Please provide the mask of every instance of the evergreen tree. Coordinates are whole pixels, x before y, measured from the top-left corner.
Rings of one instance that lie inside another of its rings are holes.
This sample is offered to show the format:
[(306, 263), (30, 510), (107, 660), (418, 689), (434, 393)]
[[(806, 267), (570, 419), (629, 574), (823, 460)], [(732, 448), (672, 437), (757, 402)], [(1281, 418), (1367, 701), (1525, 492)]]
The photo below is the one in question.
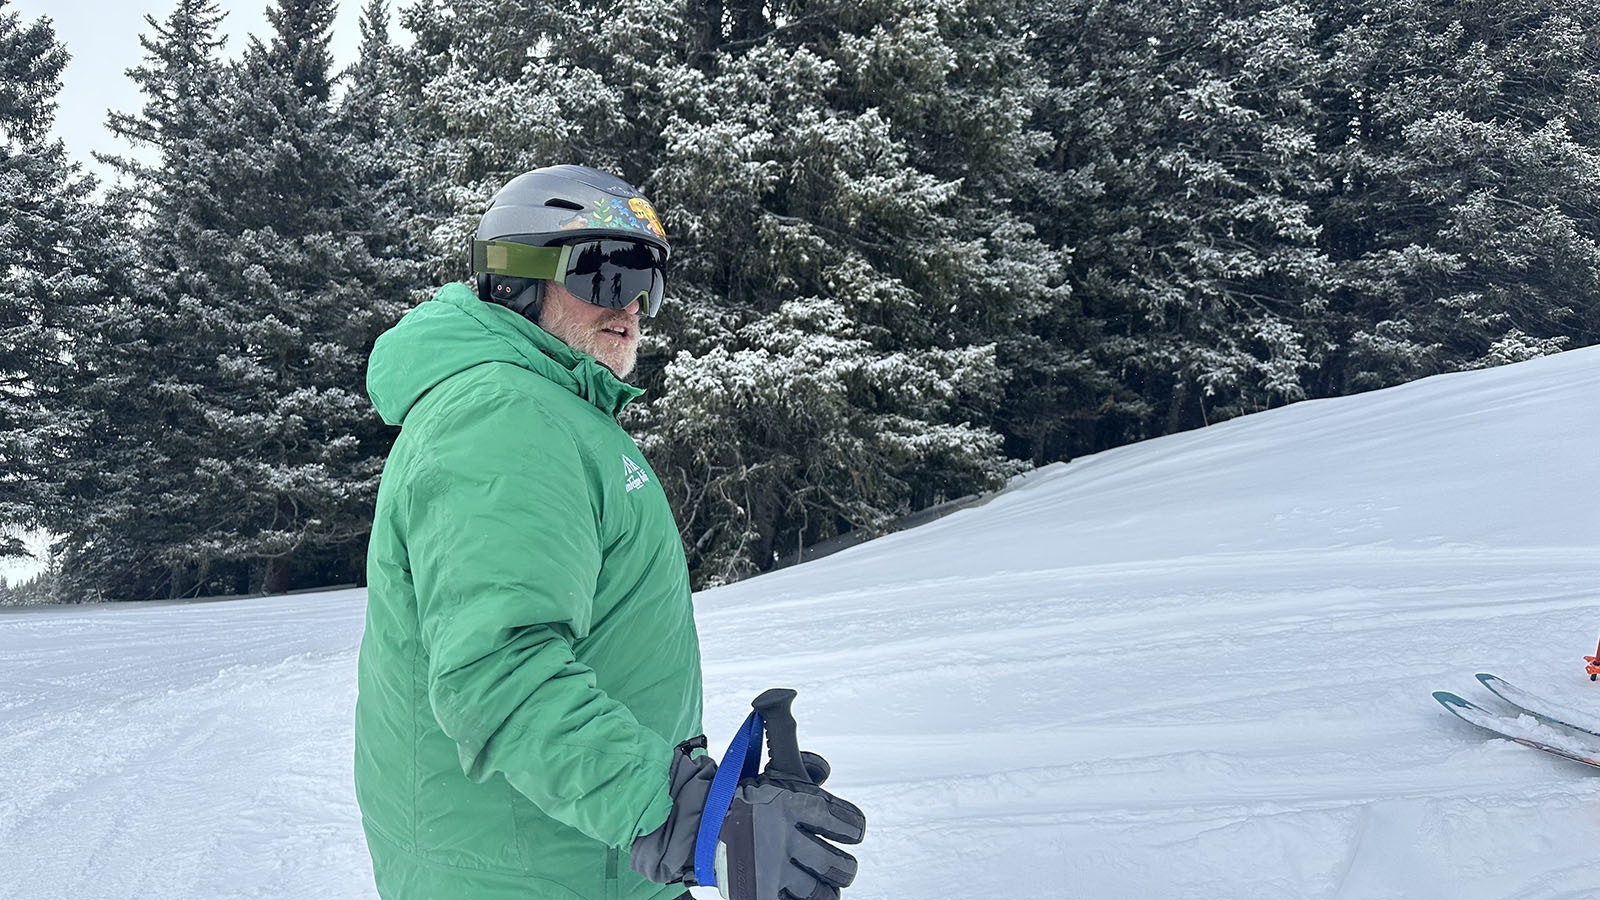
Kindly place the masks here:
[(1312, 95), (1322, 65), (1313, 42), (1313, 21), (1303, 4), (1221, 2), (1185, 7), (1177, 38), (1180, 48), (1162, 75), (1173, 90), (1159, 102), (1154, 126), (1167, 142), (1151, 155), (1157, 191), (1134, 278), (1141, 283), (1140, 309), (1152, 322), (1154, 334), (1119, 354), (1117, 341), (1111, 352), (1137, 360), (1145, 398), (1166, 402), (1166, 432), (1306, 398), (1306, 387), (1328, 346), (1320, 328), (1330, 270), (1310, 216), (1325, 189), (1315, 138), (1319, 119)]
[(1328, 114), (1323, 144), (1338, 151), (1333, 196), (1323, 214), (1326, 242), (1339, 266), (1337, 325), (1342, 352), (1326, 378), (1326, 391), (1341, 392), (1388, 385), (1435, 372), (1514, 361), (1600, 340), (1600, 218), (1600, 12), (1583, 0), (1488, 0), (1469, 4), (1419, 0), (1403, 4), (1326, 4), (1321, 13), (1334, 67), (1321, 101)]
[(104, 315), (94, 368), (110, 375), (95, 391), (105, 420), (98, 446), (85, 447), (79, 514), (63, 565), (83, 590), (124, 597), (261, 589), (273, 591), (358, 577), (370, 507), (387, 442), (364, 396), (364, 359), (375, 335), (394, 320), (407, 298), (410, 270), (384, 253), (402, 253), (382, 188), (374, 192), (371, 160), (352, 162), (355, 118), (335, 118), (327, 48), (334, 9), (330, 0), (282, 0), (269, 10), (272, 37), (253, 40), (237, 64), (219, 65), (218, 13), (213, 0), (185, 0), (145, 41), (149, 62), (132, 73), (148, 98), (140, 115), (113, 115), (111, 125), (130, 140), (158, 151), (159, 162), (120, 161), (140, 252), (128, 308)]
[[(903, 513), (994, 485), (1016, 468), (1003, 459), (999, 436), (986, 426), (1003, 380), (994, 341), (1013, 326), (1019, 305), (1050, 279), (1029, 266), (1030, 237), (1005, 204), (1006, 169), (1027, 143), (1016, 99), (1000, 87), (1017, 62), (993, 49), (1008, 38), (1002, 10), (989, 17), (972, 4), (688, 4), (690, 58), (663, 92), (674, 110), (655, 181), (675, 243), (673, 312), (663, 326), (673, 356), (659, 381), (662, 393), (639, 417), (655, 465), (668, 472), (689, 552), (703, 584), (764, 570), (779, 555), (853, 529), (877, 529)], [(958, 148), (985, 138), (991, 142), (981, 166)]]
[(428, 211), (428, 193), (421, 189), (419, 162), (426, 137), (417, 125), (406, 90), (401, 52), (390, 40), (390, 10), (387, 0), (367, 0), (359, 20), (362, 37), (357, 61), (341, 75), (344, 91), (334, 113), (334, 130), (345, 139), (341, 153), (353, 189), (348, 199), (354, 221), (360, 224), (373, 265), (369, 296), (379, 321), (395, 321), (427, 291), (426, 236), (418, 226)]
[(216, 287), (215, 306), (195, 337), (215, 362), (209, 377), (208, 440), (199, 461), (197, 482), (209, 511), (221, 512), (184, 546), (195, 557), (214, 550), (223, 560), (252, 567), (251, 583), (271, 592), (286, 590), (297, 577), (316, 584), (356, 575), (385, 447), (361, 440), (375, 428), (364, 390), (365, 357), (377, 333), (392, 322), (405, 291), (373, 256), (377, 211), (356, 181), (330, 101), (332, 79), (327, 48), (335, 10), (332, 0), (280, 0), (267, 12), (273, 33), (268, 41), (253, 39), (238, 65), (227, 96), (232, 124), (230, 145), (204, 175), (227, 209), (230, 225), (207, 270)]
[(222, 149), (228, 117), (221, 100), (225, 70), (219, 55), (225, 40), (217, 32), (223, 16), (214, 0), (181, 0), (165, 20), (145, 17), (150, 32), (140, 37), (146, 61), (128, 73), (146, 97), (139, 114), (111, 113), (107, 125), (143, 155), (105, 158), (123, 177), (107, 195), (106, 209), (116, 211), (118, 232), (131, 237), (120, 263), (107, 269), (119, 276), (113, 299), (83, 318), (75, 336), (79, 406), (91, 414), (86, 427), (74, 433), (62, 479), (63, 497), (48, 525), (61, 536), (63, 589), (71, 596), (129, 598), (183, 595), (210, 581), (212, 555), (197, 558), (181, 548), (210, 517), (199, 512), (195, 481), (206, 440), (207, 378), (216, 361), (195, 338), (200, 320), (213, 311), (215, 290), (205, 266), (223, 241), (217, 238), (227, 219), (218, 196), (204, 176), (209, 162)]
[(1099, 351), (1108, 340), (1142, 331), (1142, 322), (1126, 312), (1137, 307), (1128, 274), (1142, 233), (1136, 195), (1154, 193), (1139, 171), (1144, 123), (1151, 100), (1159, 95), (1160, 55), (1157, 49), (1172, 23), (1162, 4), (1141, 0), (1068, 0), (1062, 3), (1036, 4), (1026, 9), (1027, 53), (1046, 81), (1034, 102), (1033, 125), (1052, 139), (1028, 171), (1019, 205), (1064, 272), (1063, 283), (1045, 303), (1032, 307), (1009, 346), (1012, 372), (1003, 410), (1011, 452), (1040, 464), (1124, 443), (1148, 433), (1153, 409), (1126, 377), (1123, 364)]
[(344, 90), (335, 110), (335, 129), (346, 138), (343, 154), (357, 188), (351, 202), (367, 207), (360, 215), (371, 222), (368, 244), (375, 258), (400, 267), (395, 280), (413, 288), (420, 287), (421, 273), (417, 269), (422, 251), (414, 222), (424, 198), (416, 183), (420, 175), (416, 163), (426, 137), (415, 121), (404, 79), (403, 57), (390, 38), (391, 9), (387, 0), (367, 0), (358, 22), (362, 36), (357, 61), (340, 75)]
[[(354, 273), (365, 293), (362, 299), (366, 321), (349, 376), (358, 379), (357, 404), (365, 402), (364, 383), (365, 361), (378, 334), (394, 324), (412, 306), (433, 293), (428, 274), (426, 236), (418, 226), (430, 209), (427, 193), (418, 186), (422, 142), (405, 95), (400, 52), (390, 39), (390, 15), (387, 0), (367, 0), (360, 17), (361, 41), (357, 62), (342, 74), (343, 95), (334, 111), (333, 128), (342, 139), (340, 154), (349, 190), (345, 220), (365, 245), (364, 273)], [(379, 463), (387, 456), (395, 435), (374, 412), (366, 414), (348, 424), (359, 441), (358, 458)], [(351, 577), (364, 581), (365, 540), (336, 548)], [(351, 511), (368, 519), (367, 500)], [(375, 502), (375, 481), (362, 490), (371, 490)]]
[(1005, 381), (1004, 398), (985, 398), (973, 418), (996, 426), (1006, 437), (1008, 454), (1043, 462), (1065, 429), (1050, 409), (1053, 388), (1074, 382), (1069, 363), (1080, 347), (1064, 337), (1076, 330), (1083, 317), (1066, 276), (1066, 260), (1054, 219), (1031, 216), (1050, 187), (1040, 176), (1038, 160), (1054, 147), (1054, 135), (1039, 126), (1039, 111), (1052, 88), (1029, 40), (1037, 31), (1028, 14), (1057, 8), (1053, 5), (945, 0), (938, 3), (888, 4), (868, 37), (851, 42), (856, 92), (888, 116), (914, 167), (960, 187), (943, 212), (956, 240), (943, 267), (957, 274), (939, 286), (951, 299), (938, 310), (945, 332), (936, 339), (947, 344), (994, 342)]
[[(1073, 293), (1095, 323), (1086, 331), (1075, 323), (1046, 323), (1046, 330), (1082, 335), (1092, 342), (1093, 366), (1075, 358), (1065, 361), (1103, 400), (1096, 408), (1111, 422), (1085, 449), (1172, 431), (1302, 398), (1328, 347), (1322, 324), (1329, 270), (1311, 214), (1327, 187), (1315, 141), (1319, 116), (1312, 97), (1322, 67), (1310, 14), (1302, 5), (1255, 2), (1152, 4), (1131, 1), (1111, 4), (1083, 3), (1040, 13), (1036, 35), (1055, 82), (1044, 114), (1059, 142), (1050, 166), (1057, 176), (1042, 211), (1071, 224)], [(1113, 373), (1124, 389), (1106, 389), (1107, 373)]]
[(68, 405), (72, 396), (65, 389), (73, 347), (64, 338), (84, 307), (91, 305), (106, 287), (99, 277), (107, 248), (104, 224), (91, 198), (93, 183), (68, 161), (61, 141), (48, 139), (67, 55), (47, 18), (26, 23), (0, 0), (0, 271), (6, 274), (0, 281), (0, 557), (28, 555), (13, 529), (37, 527), (58, 498), (55, 489), (64, 440), (82, 426), (82, 417)]
[(469, 232), (491, 193), (510, 176), (537, 166), (573, 161), (611, 169), (641, 185), (663, 211), (674, 247), (670, 311), (649, 327), (639, 376), (655, 398), (629, 419), (669, 482), (701, 580), (725, 579), (769, 566), (775, 554), (993, 484), (1012, 470), (990, 425), (1003, 380), (997, 349), (1026, 307), (1059, 280), (1043, 248), (1006, 199), (1023, 161), (1035, 152), (1023, 90), (1009, 86), (1026, 72), (1012, 9), (965, 2), (789, 3), (510, 3), (503, 0), (455, 0), (409, 7), (402, 16), (417, 38), (407, 69), (419, 130), (432, 138), (418, 181), (439, 186), (428, 221), (436, 277), (461, 277)]

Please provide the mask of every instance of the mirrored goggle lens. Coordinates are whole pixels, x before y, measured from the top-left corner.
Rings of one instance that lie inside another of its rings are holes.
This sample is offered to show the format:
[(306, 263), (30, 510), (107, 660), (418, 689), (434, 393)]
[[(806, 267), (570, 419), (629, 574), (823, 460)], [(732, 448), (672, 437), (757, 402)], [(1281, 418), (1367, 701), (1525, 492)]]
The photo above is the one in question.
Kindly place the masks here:
[(662, 303), (664, 292), (665, 255), (657, 248), (639, 242), (599, 240), (574, 243), (563, 248), (566, 261), (561, 280), (566, 289), (580, 299), (601, 307), (623, 309), (638, 300), (642, 315), (654, 316)]

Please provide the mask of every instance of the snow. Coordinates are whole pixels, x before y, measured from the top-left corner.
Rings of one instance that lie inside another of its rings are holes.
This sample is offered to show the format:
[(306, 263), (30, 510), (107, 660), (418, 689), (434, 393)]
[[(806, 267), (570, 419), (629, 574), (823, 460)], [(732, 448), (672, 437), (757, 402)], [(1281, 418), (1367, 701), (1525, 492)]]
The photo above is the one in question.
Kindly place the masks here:
[[(986, 505), (812, 563), (698, 595), (712, 748), (720, 751), (758, 691), (795, 686), (802, 742), (834, 763), (833, 789), (864, 807), (870, 820), (854, 900), (1064, 898), (1586, 898), (1600, 896), (1600, 772), (1496, 739), (1449, 715), (1428, 694), (1446, 688), (1493, 709), (1472, 674), (1486, 670), (1575, 709), (1600, 711), (1600, 689), (1582, 671), (1600, 625), (1600, 347), (1336, 400), (1308, 402), (1038, 470)], [(209, 603), (8, 610), (0, 620), (0, 898), (374, 897), (350, 784), (350, 721), (364, 592), (344, 591)]]

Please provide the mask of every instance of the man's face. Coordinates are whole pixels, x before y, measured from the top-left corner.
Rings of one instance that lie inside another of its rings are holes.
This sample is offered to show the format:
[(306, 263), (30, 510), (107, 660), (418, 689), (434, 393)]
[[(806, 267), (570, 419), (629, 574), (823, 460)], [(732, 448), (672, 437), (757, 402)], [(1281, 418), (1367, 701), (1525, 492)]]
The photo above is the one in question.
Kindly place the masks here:
[(592, 356), (620, 378), (626, 378), (632, 371), (636, 362), (640, 330), (639, 305), (637, 301), (620, 310), (593, 305), (573, 295), (558, 282), (548, 281), (545, 286), (543, 303), (538, 322), (539, 326), (574, 349)]

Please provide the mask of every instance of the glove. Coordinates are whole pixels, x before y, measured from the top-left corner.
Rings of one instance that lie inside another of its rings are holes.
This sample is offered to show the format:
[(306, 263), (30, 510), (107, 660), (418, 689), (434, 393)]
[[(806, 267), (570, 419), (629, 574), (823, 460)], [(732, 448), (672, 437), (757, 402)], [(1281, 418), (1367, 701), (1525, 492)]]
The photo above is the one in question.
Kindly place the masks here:
[(857, 872), (857, 859), (828, 842), (859, 844), (864, 836), (865, 817), (859, 808), (821, 789), (816, 777), (827, 778), (827, 762), (815, 754), (801, 753), (809, 782), (774, 772), (770, 764), (765, 772), (740, 784), (720, 831), (717, 877), (724, 896), (737, 900), (839, 900), (840, 890), (852, 883)]
[(669, 776), (669, 791), (673, 801), (673, 808), (664, 824), (654, 831), (635, 840), (630, 853), (630, 866), (645, 878), (663, 884), (682, 883), (693, 885), (695, 847), (703, 809), (717, 768), (716, 761), (703, 754), (708, 740), (702, 735), (678, 744), (674, 754)]
[[(864, 835), (865, 817), (857, 807), (821, 789), (831, 769), (825, 760), (812, 752), (800, 753), (809, 781), (769, 770), (740, 783), (719, 834), (717, 876), (720, 892), (733, 900), (836, 900), (858, 871), (856, 859), (828, 842), (858, 844)], [(664, 825), (633, 843), (629, 864), (643, 876), (655, 882), (695, 885), (694, 864), (696, 837), (717, 764), (707, 756), (694, 754), (705, 747), (704, 736), (680, 744), (672, 765), (669, 785), (675, 805)]]

